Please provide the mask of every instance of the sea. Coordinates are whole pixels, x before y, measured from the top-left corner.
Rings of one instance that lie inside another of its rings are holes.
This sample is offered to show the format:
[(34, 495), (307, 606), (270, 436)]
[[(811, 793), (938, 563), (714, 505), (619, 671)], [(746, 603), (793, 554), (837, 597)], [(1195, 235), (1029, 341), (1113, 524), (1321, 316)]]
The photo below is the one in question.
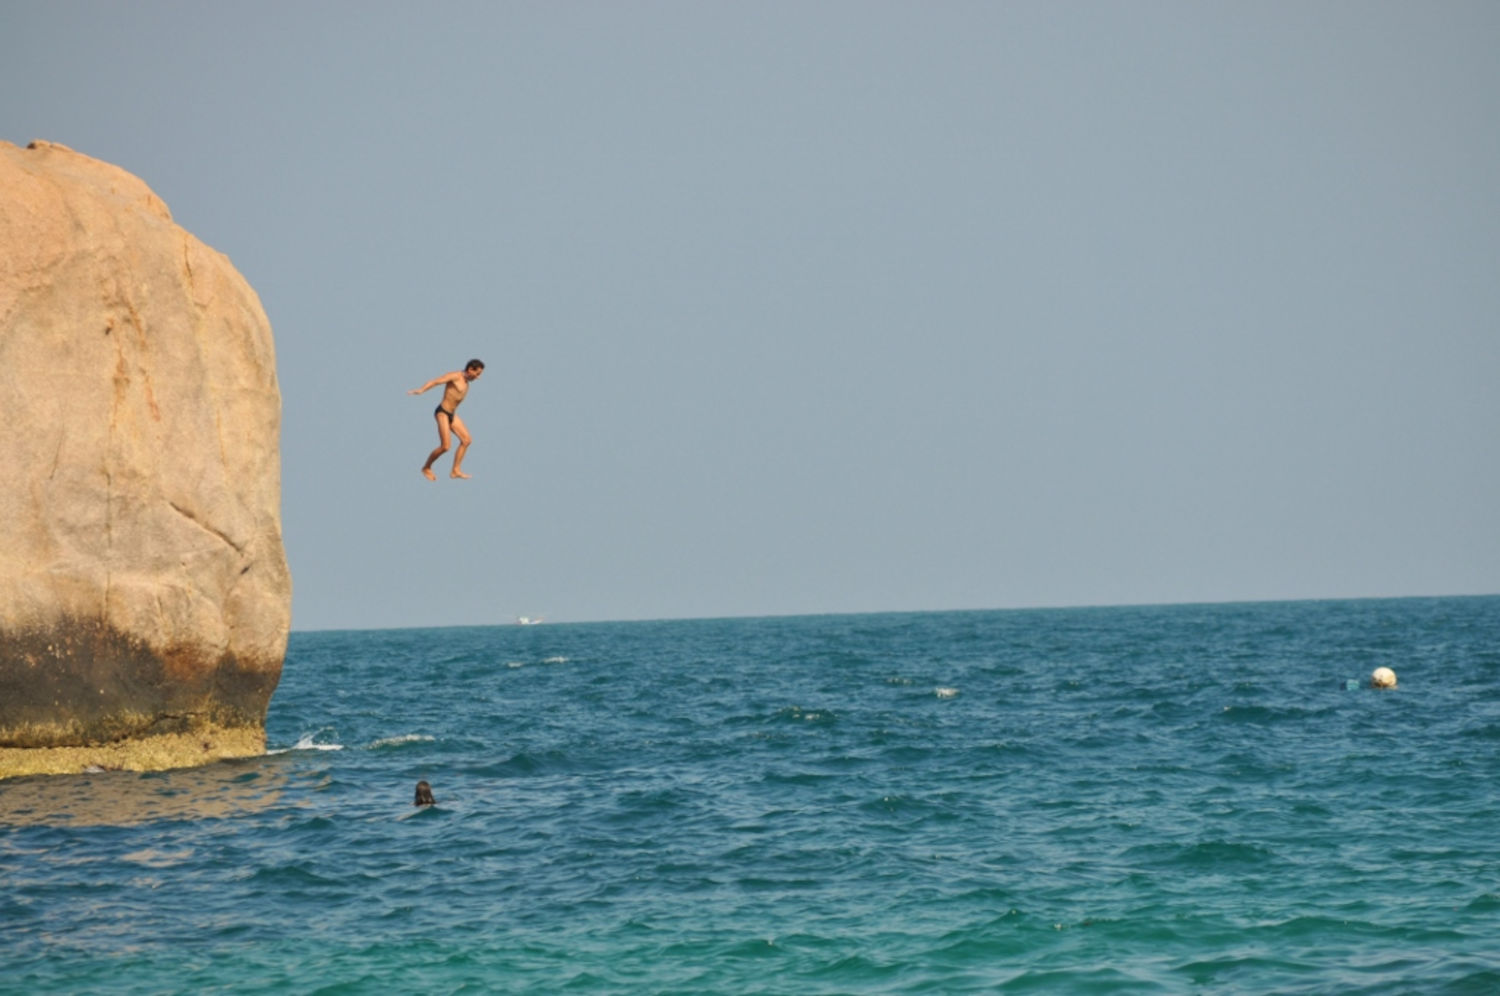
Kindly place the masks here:
[[(9, 993), (1402, 993), (1500, 993), (1500, 596), (887, 614), (293, 633), (262, 757), (161, 773), (104, 772), (0, 781), (0, 990)], [(1396, 689), (1369, 687), (1375, 667), (1396, 671)], [(413, 806), (417, 781), (429, 781), (437, 805)]]

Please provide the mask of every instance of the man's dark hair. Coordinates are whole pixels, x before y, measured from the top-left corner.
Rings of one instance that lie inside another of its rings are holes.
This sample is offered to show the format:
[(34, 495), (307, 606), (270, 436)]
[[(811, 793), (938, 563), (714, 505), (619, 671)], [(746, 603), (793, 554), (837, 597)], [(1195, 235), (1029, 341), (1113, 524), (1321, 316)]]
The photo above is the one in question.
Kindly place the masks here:
[(466, 370), (471, 369), (475, 369), (484, 370), (485, 364), (478, 358), (469, 360), (465, 367)]

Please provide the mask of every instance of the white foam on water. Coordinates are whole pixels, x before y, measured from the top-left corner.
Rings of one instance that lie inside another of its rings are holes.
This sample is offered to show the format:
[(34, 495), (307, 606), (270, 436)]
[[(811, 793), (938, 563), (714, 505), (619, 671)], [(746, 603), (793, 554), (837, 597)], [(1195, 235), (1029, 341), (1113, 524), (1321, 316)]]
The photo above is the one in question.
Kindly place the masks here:
[(370, 748), (377, 748), (395, 746), (418, 742), (434, 742), (436, 737), (426, 734), (412, 733), (378, 739), (370, 744)]
[(959, 689), (952, 687), (939, 687), (935, 689), (935, 695), (939, 698), (953, 698), (959, 696)]
[(305, 734), (291, 747), (269, 750), (266, 754), (280, 754), (298, 750), (312, 750), (331, 751), (344, 749), (342, 744), (321, 744), (314, 741), (318, 733)]
[(569, 658), (562, 656), (547, 657), (541, 663), (550, 664), (560, 664), (569, 662)]
[(180, 864), (192, 858), (195, 852), (191, 847), (175, 851), (160, 850), (152, 848), (147, 848), (121, 855), (121, 860), (128, 861), (151, 867), (169, 867)]

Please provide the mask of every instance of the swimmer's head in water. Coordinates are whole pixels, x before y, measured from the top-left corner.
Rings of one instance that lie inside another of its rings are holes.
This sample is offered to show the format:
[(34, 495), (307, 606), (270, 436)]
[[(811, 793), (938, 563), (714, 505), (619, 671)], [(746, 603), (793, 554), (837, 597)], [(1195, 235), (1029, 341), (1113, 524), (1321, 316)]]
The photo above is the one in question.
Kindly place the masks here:
[(436, 801), (432, 793), (431, 788), (428, 782), (424, 780), (416, 784), (414, 806), (435, 805)]

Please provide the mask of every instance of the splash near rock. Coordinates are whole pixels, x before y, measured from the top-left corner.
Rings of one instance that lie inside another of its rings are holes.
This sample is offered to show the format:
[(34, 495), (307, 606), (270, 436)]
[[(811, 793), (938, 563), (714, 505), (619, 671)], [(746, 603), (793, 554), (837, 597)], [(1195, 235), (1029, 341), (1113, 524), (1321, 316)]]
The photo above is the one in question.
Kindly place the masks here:
[(142, 181), (121, 169), (51, 143), (35, 142), (25, 149), (0, 141), (0, 391), (7, 416), (0, 423), (0, 610), (0, 749), (0, 769), (1, 776), (56, 768), (28, 751), (116, 745), (124, 758), (131, 742), (186, 743), (192, 749), (140, 751), (139, 767), (164, 767), (263, 750), (265, 710), (280, 675), (290, 622), (290, 578), (280, 533), (279, 400), (271, 329), (256, 294), (226, 258), (174, 223), (166, 206)]

